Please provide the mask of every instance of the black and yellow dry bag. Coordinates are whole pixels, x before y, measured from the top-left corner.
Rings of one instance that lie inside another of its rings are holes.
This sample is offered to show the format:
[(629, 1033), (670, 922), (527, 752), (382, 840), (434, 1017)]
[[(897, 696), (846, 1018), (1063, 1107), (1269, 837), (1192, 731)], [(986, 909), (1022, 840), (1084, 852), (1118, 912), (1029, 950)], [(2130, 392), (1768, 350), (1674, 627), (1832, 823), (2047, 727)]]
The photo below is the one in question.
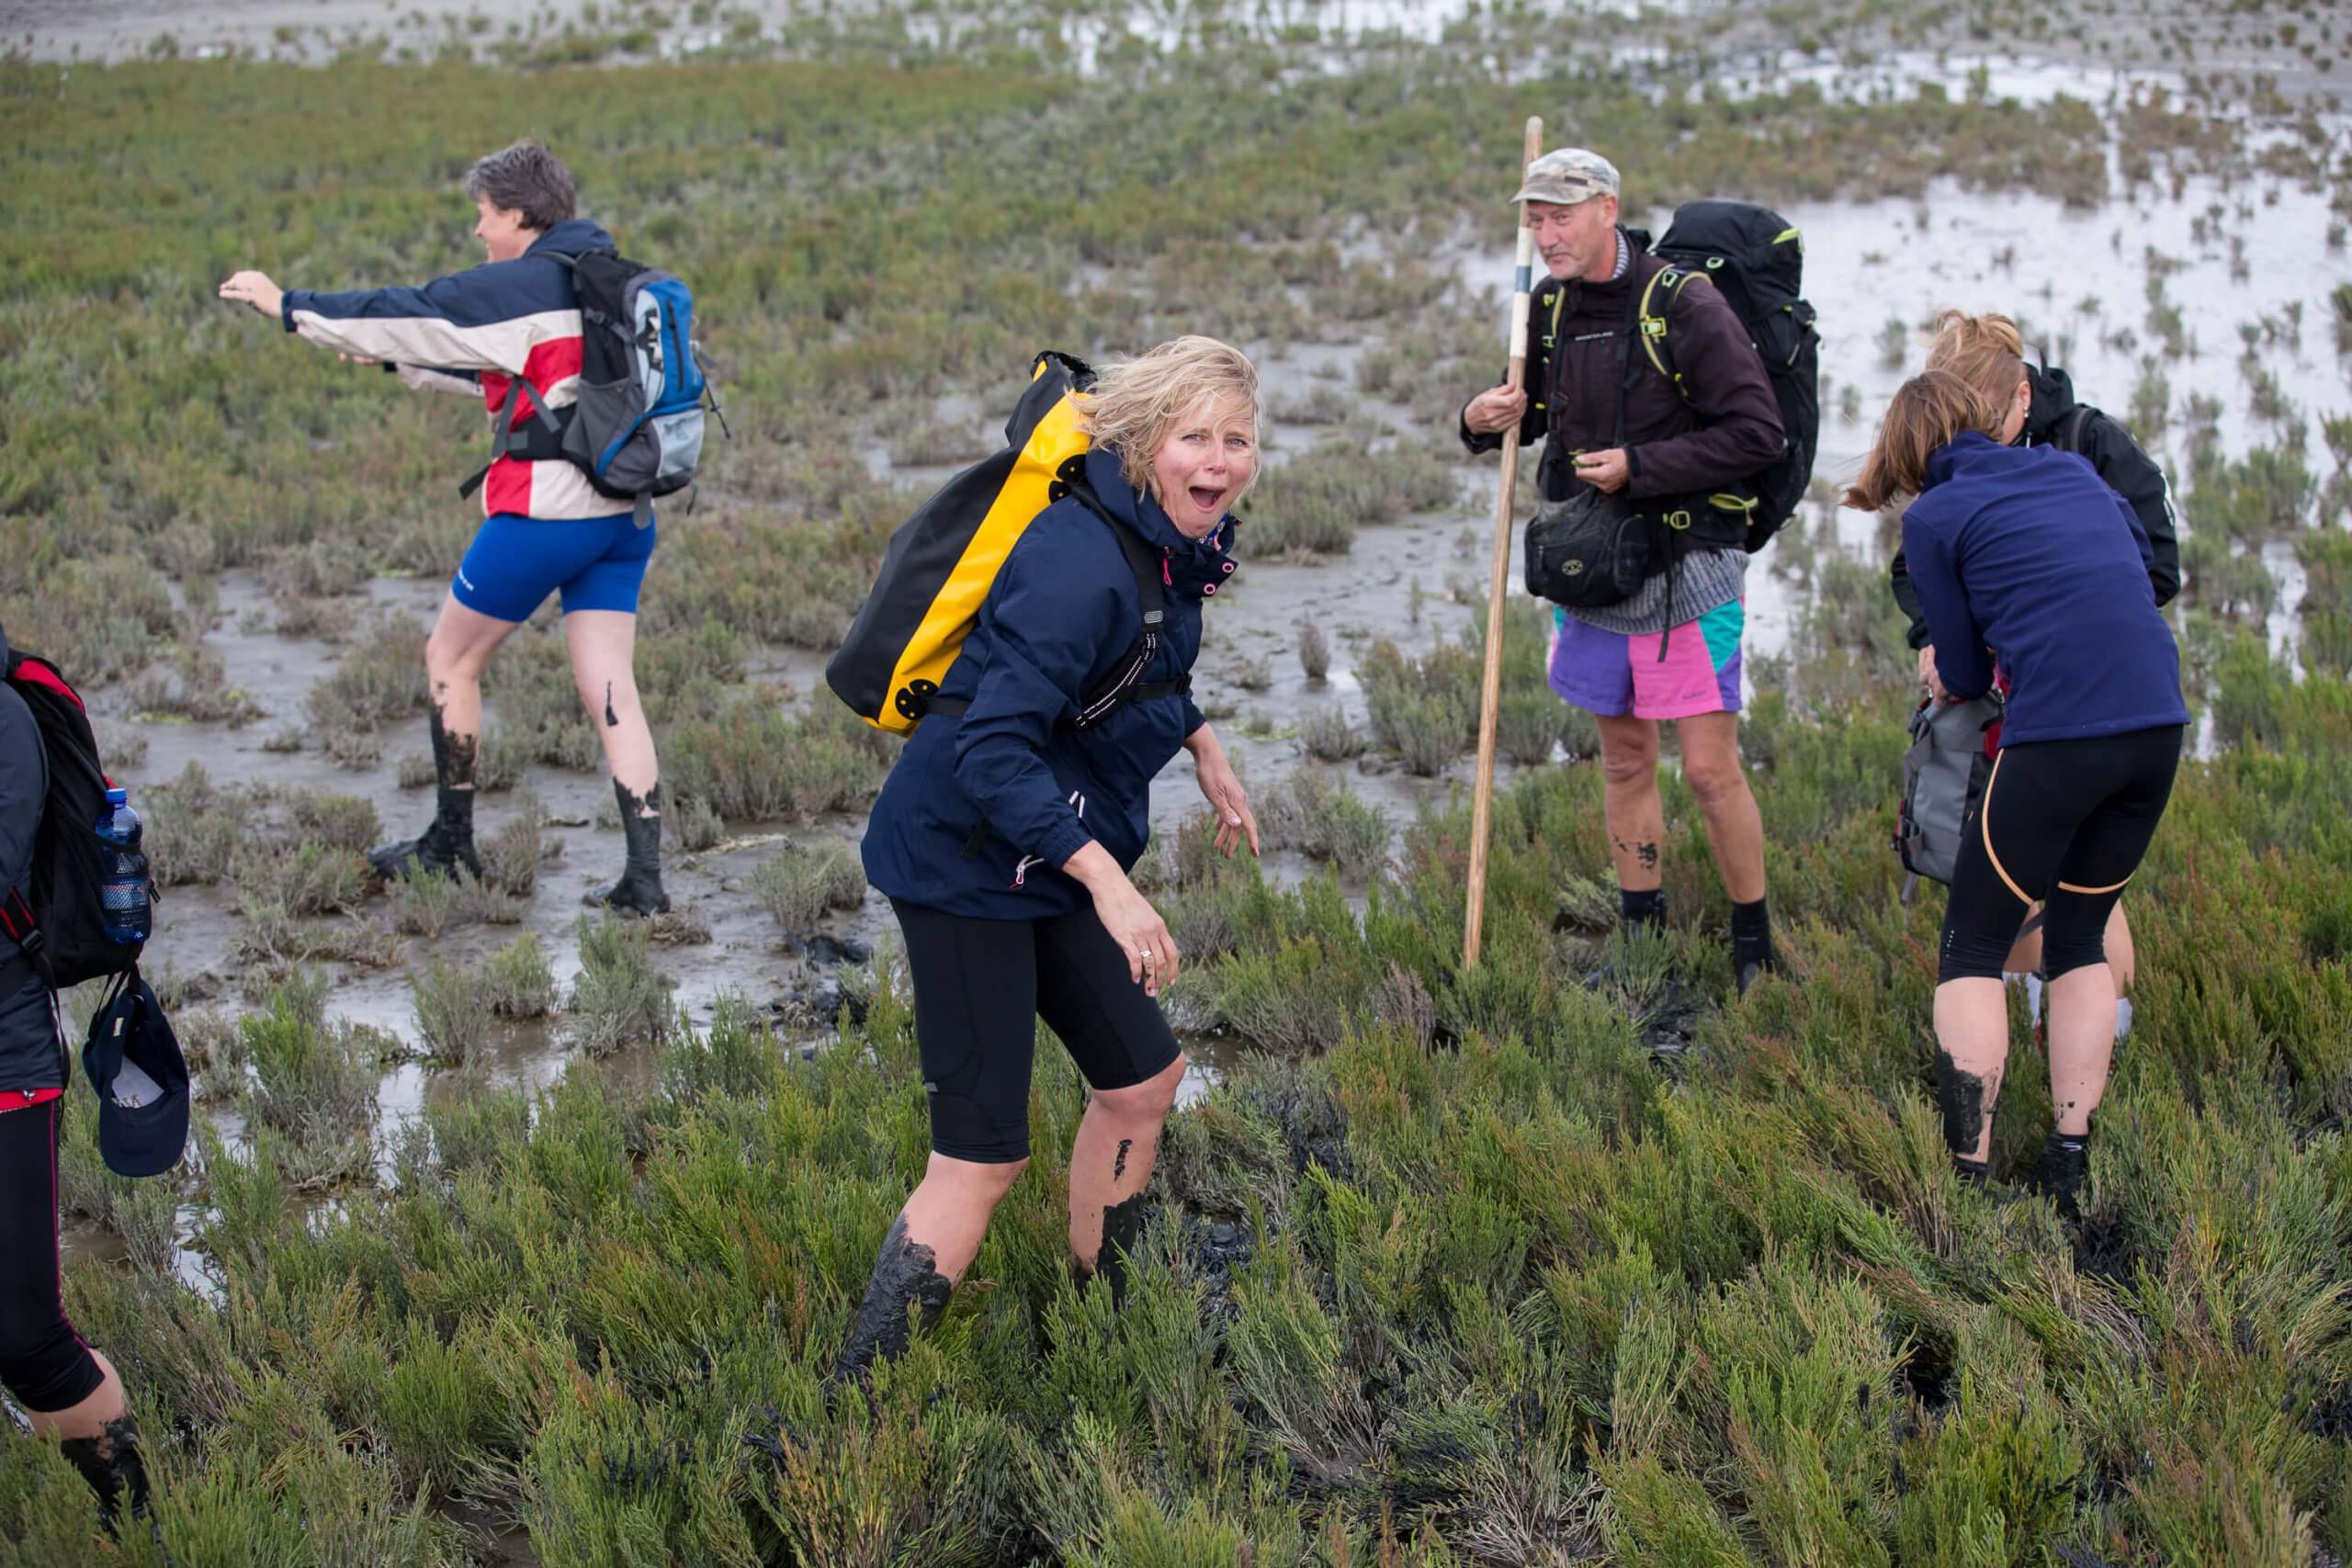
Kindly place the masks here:
[(1071, 488), (1070, 476), (1091, 446), (1075, 401), (1095, 380), (1092, 368), (1072, 356), (1047, 350), (1033, 361), (1031, 380), (1007, 423), (1005, 447), (955, 476), (893, 533), (874, 588), (825, 671), (829, 686), (860, 716), (881, 730), (910, 734), (922, 718), (1014, 544), (1038, 514)]

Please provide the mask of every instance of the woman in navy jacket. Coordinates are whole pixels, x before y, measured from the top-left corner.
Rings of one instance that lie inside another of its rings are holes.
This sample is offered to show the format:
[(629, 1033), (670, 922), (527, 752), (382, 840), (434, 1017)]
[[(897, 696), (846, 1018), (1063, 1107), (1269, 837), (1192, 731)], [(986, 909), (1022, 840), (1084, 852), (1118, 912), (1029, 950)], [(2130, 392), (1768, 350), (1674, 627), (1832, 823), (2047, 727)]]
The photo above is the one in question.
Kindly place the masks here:
[(1900, 493), (1917, 495), (1903, 515), (1903, 543), (1936, 651), (1928, 685), (1939, 702), (1979, 697), (2003, 674), (2010, 690), (1996, 764), (1963, 841), (1943, 928), (1936, 1002), (1937, 1087), (1948, 1143), (1963, 1178), (1983, 1180), (2007, 1042), (2002, 966), (2027, 908), (2042, 901), (2054, 1120), (2035, 1179), (2070, 1212), (2085, 1173), (2090, 1122), (2108, 1078), (2117, 996), (2102, 938), (2110, 911), (2144, 855), (2169, 795), (2187, 720), (2175, 640), (2156, 607), (2149, 570), (2154, 553), (2139, 518), (2079, 455), (2049, 446), (2010, 447), (1998, 439), (2007, 411), (1952, 371), (1930, 370), (1904, 384), (1846, 504), (1874, 511)]
[[(1102, 373), (1084, 405), (1091, 444), (1081, 486), (1041, 512), (1011, 551), (926, 719), (903, 750), (873, 810), (863, 851), (869, 881), (890, 897), (905, 935), (933, 1134), (928, 1171), (890, 1230), (834, 1374), (839, 1381), (905, 1348), (911, 1303), (932, 1320), (977, 1252), (989, 1218), (1029, 1158), (1026, 1114), (1036, 1020), (1042, 1017), (1076, 1059), (1092, 1091), (1071, 1151), (1069, 1243), (1081, 1275), (1116, 1265), (1135, 1239), (1159, 1133), (1187, 1064), (1156, 1000), (1181, 961), (1165, 923), (1127, 877), (1147, 840), (1148, 784), (1180, 749), (1192, 751), (1201, 789), (1219, 814), (1218, 847), (1227, 854), (1258, 833), (1241, 785), (1188, 689), (1201, 638), (1201, 608), (1233, 571), (1231, 510), (1256, 479), (1261, 402), (1255, 370), (1239, 352), (1206, 337), (1182, 337)], [(1158, 642), (1128, 700), (1080, 728), (1080, 706), (1127, 664), (1142, 621), (1136, 571), (1121, 533), (1141, 541), (1160, 570), (1166, 602)]]

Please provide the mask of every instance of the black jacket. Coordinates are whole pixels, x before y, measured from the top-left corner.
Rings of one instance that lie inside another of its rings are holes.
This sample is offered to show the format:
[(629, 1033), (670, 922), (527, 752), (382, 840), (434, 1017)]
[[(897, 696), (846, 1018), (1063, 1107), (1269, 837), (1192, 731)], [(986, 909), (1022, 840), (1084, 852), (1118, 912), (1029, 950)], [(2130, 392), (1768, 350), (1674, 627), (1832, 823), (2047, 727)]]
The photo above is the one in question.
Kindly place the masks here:
[[(0, 892), (12, 888), (28, 895), (34, 846), (47, 790), (47, 761), (38, 724), (22, 696), (0, 682)], [(0, 995), (0, 1092), (62, 1087), (62, 1061), (49, 993), (39, 977), (27, 977)], [(19, 954), (16, 942), (0, 933), (0, 966), (6, 966)], [(5, 655), (5, 640), (0, 638), (0, 655)]]
[[(1702, 275), (1678, 290), (1665, 308), (1672, 365), (1691, 392), (1688, 401), (1632, 343), (1630, 312), (1650, 278), (1668, 264), (1647, 252), (1648, 235), (1628, 230), (1633, 262), (1624, 276), (1605, 282), (1542, 280), (1531, 299), (1527, 376), (1529, 404), (1518, 434), (1521, 446), (1547, 439), (1538, 471), (1539, 491), (1549, 500), (1564, 500), (1581, 485), (1571, 460), (1574, 453), (1616, 446), (1619, 389), (1630, 353), (1636, 360), (1626, 391), (1624, 439), (1630, 472), (1624, 494), (1634, 502), (1702, 494), (1736, 484), (1771, 462), (1783, 448), (1779, 403), (1749, 336), (1727, 301)], [(1471, 433), (1464, 423), (1458, 434), (1472, 453), (1498, 450), (1503, 437)]]
[[(2132, 509), (2147, 536), (2153, 556), (2148, 573), (2156, 605), (2163, 607), (2177, 594), (2180, 584), (2177, 527), (2165, 475), (2124, 426), (2102, 411), (2077, 402), (2066, 370), (2030, 366), (2026, 372), (2033, 392), (2018, 445), (2029, 446), (2064, 445), (2077, 408), (2083, 414), (2071, 444), (2108, 485)], [(1911, 580), (1905, 553), (1898, 547), (1889, 567), (1894, 594), (1910, 623), (1905, 640), (1915, 649), (1928, 646), (1931, 639), (1920, 598)]]

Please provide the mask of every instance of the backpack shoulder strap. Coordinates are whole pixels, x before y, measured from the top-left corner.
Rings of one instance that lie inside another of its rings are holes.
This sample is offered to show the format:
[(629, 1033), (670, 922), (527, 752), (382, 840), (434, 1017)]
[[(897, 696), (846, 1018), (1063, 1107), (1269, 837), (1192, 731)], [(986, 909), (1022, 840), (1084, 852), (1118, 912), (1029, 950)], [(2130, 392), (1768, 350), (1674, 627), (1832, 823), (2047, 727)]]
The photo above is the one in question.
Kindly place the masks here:
[[(529, 451), (528, 434), (517, 435), (514, 431), (515, 416), (526, 392), (526, 378), (520, 374), (514, 375), (499, 416), (491, 448), (491, 457), (458, 486), (461, 498), (469, 498), (481, 488), (492, 466), (503, 456), (523, 456)], [(563, 427), (534, 388), (528, 389), (533, 417), (552, 435), (560, 434)]]
[(1673, 386), (1686, 403), (1691, 396), (1679, 370), (1674, 367), (1668, 334), (1668, 314), (1676, 299), (1697, 274), (1688, 269), (1669, 265), (1653, 275), (1641, 292), (1637, 310), (1636, 335), (1654, 368)]
[(1069, 493), (1097, 515), (1111, 531), (1133, 575), (1138, 597), (1140, 632), (1114, 675), (1097, 688), (1085, 694), (1072, 723), (1081, 730), (1100, 722), (1123, 703), (1152, 694), (1137, 684), (1158, 651), (1165, 613), (1165, 562), (1136, 531), (1115, 520), (1085, 483), (1072, 483)]
[(2063, 450), (2079, 455), (2085, 454), (2084, 435), (2091, 416), (2096, 411), (2087, 405), (2077, 403), (2068, 413), (2051, 444)]

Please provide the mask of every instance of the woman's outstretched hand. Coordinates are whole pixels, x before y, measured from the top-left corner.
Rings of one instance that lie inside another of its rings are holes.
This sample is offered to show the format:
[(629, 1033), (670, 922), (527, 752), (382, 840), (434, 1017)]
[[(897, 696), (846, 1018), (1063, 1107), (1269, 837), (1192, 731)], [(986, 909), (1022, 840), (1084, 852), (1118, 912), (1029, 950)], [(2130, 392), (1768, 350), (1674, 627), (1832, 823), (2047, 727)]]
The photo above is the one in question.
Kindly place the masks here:
[(1245, 836), (1254, 857), (1261, 853), (1259, 830), (1244, 788), (1209, 726), (1204, 724), (1183, 742), (1194, 755), (1198, 783), (1204, 797), (1218, 815), (1217, 849), (1230, 859)]
[(218, 297), (225, 300), (248, 304), (258, 313), (275, 319), (281, 314), (283, 292), (266, 274), (256, 270), (245, 269), (234, 273), (219, 286)]

